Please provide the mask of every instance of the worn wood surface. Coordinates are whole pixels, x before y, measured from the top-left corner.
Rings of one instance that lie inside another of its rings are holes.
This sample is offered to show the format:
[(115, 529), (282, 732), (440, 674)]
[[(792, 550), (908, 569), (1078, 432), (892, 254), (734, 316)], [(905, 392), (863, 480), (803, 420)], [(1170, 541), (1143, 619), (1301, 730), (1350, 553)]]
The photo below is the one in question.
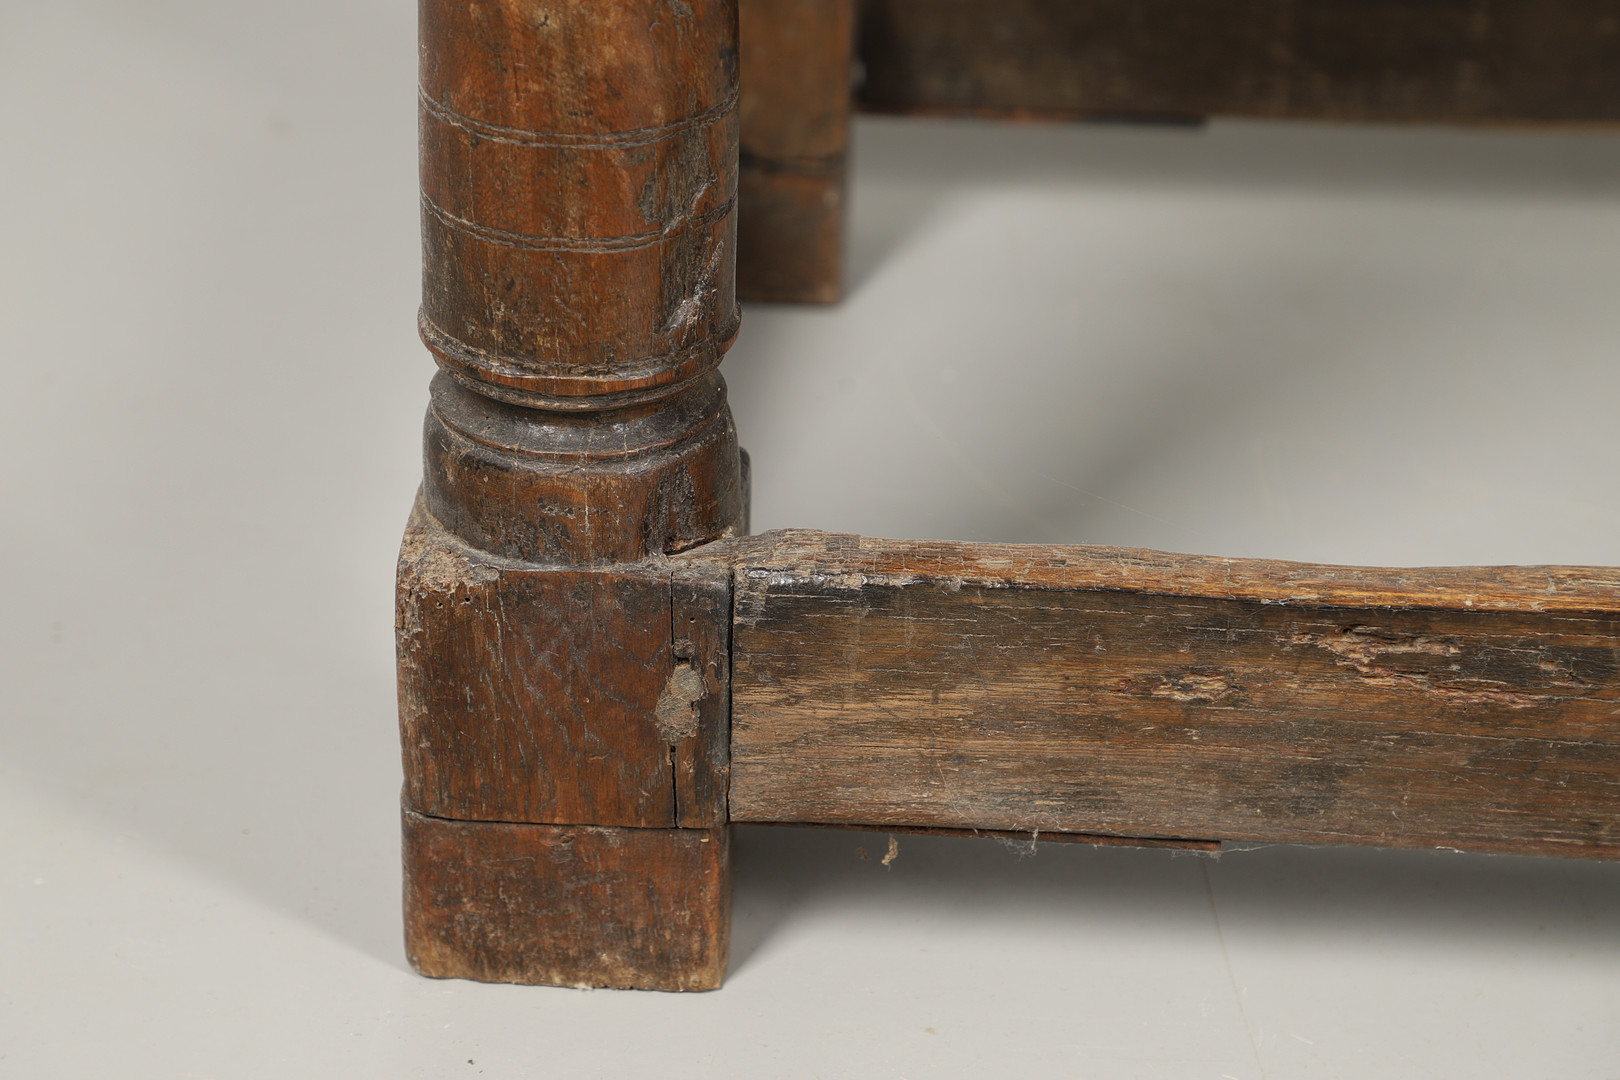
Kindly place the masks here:
[(738, 77), (735, 0), (526, 3), (521, 0), (421, 0), (422, 337), (443, 370), (426, 424), (425, 496), (435, 516), (469, 543), (498, 555), (541, 563), (608, 564), (686, 548), (734, 531), (742, 513), (740, 459), (723, 384), (714, 370), (738, 330), (735, 290)]
[(744, 300), (827, 302), (838, 300), (841, 288), (841, 257), (855, 0), (741, 0), (739, 5), (741, 65), (738, 290)]
[(905, 542), (791, 531), (728, 544), (736, 565), (731, 820), (895, 825), (1255, 841), (1457, 847), (1467, 850), (1620, 856), (1620, 570), (1547, 567), (1373, 570), (1105, 549)]
[(1164, 118), (1222, 116), (1451, 123), (1620, 121), (1620, 8), (1608, 0), (968, 0), (862, 0), (859, 49), (865, 72), (860, 105), (874, 111), (1037, 116)]
[(755, 826), (829, 829), (911, 836), (937, 836), (961, 839), (992, 839), (1022, 846), (1049, 843), (1079, 844), (1097, 847), (1124, 847), (1159, 848), (1215, 854), (1220, 852), (1222, 846), (1220, 841), (1173, 838), (1124, 837), (1111, 835), (1068, 832), (1040, 832), (966, 828), (801, 822), (767, 822), (747, 822)]
[[(716, 366), (737, 332), (738, 109), (754, 132), (742, 184), (758, 210), (765, 268), (801, 274), (791, 289), (823, 288), (834, 268), (846, 101), (833, 57), (848, 38), (846, 1), (755, 0), (770, 34), (800, 43), (801, 67), (752, 58), (754, 97), (739, 96), (736, 0), (421, 1), (422, 336), (441, 368), (426, 421), (424, 491), (401, 555), (398, 614), (408, 950), (424, 973), (485, 979), (695, 989), (719, 984), (728, 934), (727, 820), (1082, 835), (1208, 846), (1222, 839), (1443, 845), (1505, 851), (1615, 854), (1619, 584), (1612, 572), (1551, 569), (1375, 572), (1092, 550), (886, 543), (805, 533), (747, 540), (744, 464)], [(1281, 3), (1157, 0), (1141, 5), (873, 1), (865, 8), (869, 105), (912, 110), (1164, 115), (1214, 112), (1377, 119), (1603, 119), (1613, 111), (1614, 24), (1591, 0)]]
[(719, 987), (727, 964), (731, 892), (729, 829), (638, 829), (453, 821), (425, 816), (406, 809), (403, 813), (406, 951), (412, 966), (424, 975), (493, 981), (668, 990), (705, 990)]
[(696, 563), (689, 566), (674, 566), (670, 571), (672, 673), (655, 708), (655, 718), (665, 742), (672, 747), (676, 823), (688, 829), (726, 824), (729, 781), (731, 584), (729, 568), (717, 563)]
[(434, 381), (425, 427), (424, 499), (435, 516), (469, 544), (496, 555), (542, 564), (607, 565), (686, 548), (739, 530), (745, 513), (740, 451), (723, 383), (716, 372), (701, 376), (655, 404), (596, 412), (535, 410), (481, 397), (442, 373)]
[(550, 0), (542, 6), (522, 0), (420, 0), (422, 217), (424, 256), (422, 337), (446, 370), (484, 392), (521, 404), (569, 408), (579, 396), (621, 402), (651, 398), (716, 366), (738, 327), (734, 282), (737, 117), (736, 0)]
[(407, 806), (436, 817), (484, 820), (634, 826), (714, 826), (726, 821), (729, 579), (718, 564), (675, 567), (660, 558), (603, 569), (540, 567), (494, 558), (459, 541), (418, 506), (401, 552), (396, 620), (401, 734)]
[(735, 0), (419, 0), (423, 295), (419, 331), (440, 366), (425, 424), (424, 488), (401, 549), (397, 595), (399, 702), (405, 783), (407, 943), (420, 971), (482, 979), (695, 989), (719, 985), (728, 930), (725, 853), (729, 587), (726, 567), (674, 567), (664, 556), (737, 532), (746, 518), (746, 479), (718, 364), (739, 327), (735, 292), (738, 68)]

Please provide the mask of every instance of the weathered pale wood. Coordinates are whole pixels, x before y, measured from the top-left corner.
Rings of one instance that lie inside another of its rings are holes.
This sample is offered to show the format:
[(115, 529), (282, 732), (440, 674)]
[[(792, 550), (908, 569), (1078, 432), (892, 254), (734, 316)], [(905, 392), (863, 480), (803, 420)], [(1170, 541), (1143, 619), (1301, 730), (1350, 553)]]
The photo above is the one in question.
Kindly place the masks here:
[(791, 531), (729, 544), (736, 565), (731, 820), (837, 823), (1283, 842), (1401, 845), (1610, 857), (1620, 855), (1620, 571), (1561, 567), (1376, 570), (1171, 555), (1133, 550), (904, 542)]
[(854, 0), (739, 0), (741, 63), (738, 294), (748, 300), (831, 302), (839, 298), (842, 276), (841, 258), (845, 197), (845, 168), (851, 98), (850, 73), (854, 43)]
[(874, 111), (1075, 117), (1199, 117), (1212, 115), (1371, 121), (1472, 122), (1579, 122), (1620, 120), (1620, 9), (1607, 0), (967, 0), (863, 0), (859, 48), (865, 72), (861, 106)]
[(668, 990), (709, 990), (720, 986), (727, 964), (731, 894), (729, 829), (641, 829), (454, 821), (424, 816), (407, 809), (403, 813), (406, 950), (411, 964), (424, 975), (493, 981)]

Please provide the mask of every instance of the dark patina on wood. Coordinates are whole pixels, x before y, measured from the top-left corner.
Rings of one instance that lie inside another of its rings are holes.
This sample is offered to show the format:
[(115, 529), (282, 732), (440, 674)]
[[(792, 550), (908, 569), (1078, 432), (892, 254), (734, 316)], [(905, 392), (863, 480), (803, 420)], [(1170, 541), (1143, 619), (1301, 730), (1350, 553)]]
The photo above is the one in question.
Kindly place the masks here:
[(1620, 571), (1561, 567), (1377, 570), (1172, 555), (1134, 550), (887, 541), (790, 531), (737, 543), (730, 815), (734, 821), (812, 822), (1328, 844), (1367, 844), (1606, 857), (1620, 856)]
[(734, 0), (613, 0), (550, 0), (544, 5), (508, 0), (420, 0), (420, 110), (424, 276), (421, 334), (444, 370), (483, 393), (521, 404), (568, 410), (648, 400), (717, 366), (739, 326), (734, 283), (737, 119), (736, 10)]
[(424, 816), (407, 809), (403, 813), (406, 936), (409, 962), (424, 975), (493, 981), (639, 989), (706, 990), (720, 986), (727, 964), (731, 894), (729, 829), (639, 829), (454, 821)]
[(402, 544), (397, 595), (399, 702), (407, 806), (442, 818), (651, 827), (710, 826), (724, 823), (728, 738), (730, 580), (727, 568), (715, 563), (675, 566), (662, 557), (600, 569), (541, 566), (499, 558), (471, 547), (442, 527), (419, 504)]
[[(755, 127), (741, 185), (786, 253), (799, 290), (826, 286), (846, 105), (833, 56), (847, 39), (848, 1), (754, 0), (761, 40), (805, 42), (802, 72), (756, 53), (758, 95), (739, 94), (735, 0), (422, 0), (423, 334), (441, 367), (426, 422), (424, 487), (401, 554), (398, 599), (407, 954), (425, 974), (499, 980), (675, 989), (716, 987), (726, 966), (730, 820), (1210, 847), (1221, 839), (1436, 846), (1613, 857), (1620, 844), (1620, 571), (1558, 568), (1375, 571), (1112, 550), (874, 541), (809, 532), (746, 538), (746, 474), (717, 365), (737, 331), (738, 111)], [(1151, 0), (1145, 4), (871, 0), (866, 9), (869, 103), (925, 111), (1331, 116), (1370, 119), (1598, 119), (1612, 111), (1614, 20), (1592, 0), (1385, 1)], [(943, 57), (962, 77), (939, 83), (929, 64)]]
[(855, 0), (740, 0), (741, 65), (738, 290), (744, 300), (830, 302), (839, 299), (842, 277), (841, 261)]
[(698, 377), (656, 403), (597, 411), (544, 411), (480, 397), (443, 373), (435, 378), (425, 426), (424, 500), (436, 518), (475, 547), (504, 557), (541, 564), (609, 565), (687, 548), (738, 530), (745, 511), (740, 452), (723, 382), (717, 372)]
[(424, 489), (401, 550), (397, 597), (401, 738), (405, 772), (407, 953), (424, 973), (486, 979), (676, 989), (717, 986), (725, 964), (728, 868), (726, 814), (729, 569), (672, 565), (666, 556), (738, 532), (746, 517), (744, 469), (718, 364), (739, 326), (735, 290), (737, 178), (737, 49), (735, 0), (480, 0), (420, 0), (423, 275), (422, 338), (440, 365), (425, 425)]
[(1066, 117), (1166, 118), (1220, 116), (1430, 123), (1620, 121), (1620, 10), (1608, 0), (973, 0), (863, 0), (859, 49), (866, 77), (859, 97), (863, 109), (884, 112)]

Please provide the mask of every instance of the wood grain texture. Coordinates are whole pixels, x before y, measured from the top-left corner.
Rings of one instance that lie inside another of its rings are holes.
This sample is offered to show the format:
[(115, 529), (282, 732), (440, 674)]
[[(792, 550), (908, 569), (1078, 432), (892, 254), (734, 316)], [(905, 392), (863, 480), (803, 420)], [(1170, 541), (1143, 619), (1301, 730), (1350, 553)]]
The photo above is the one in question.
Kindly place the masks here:
[(406, 951), (411, 964), (422, 975), (490, 981), (688, 991), (718, 988), (726, 972), (731, 885), (728, 829), (635, 829), (453, 821), (424, 816), (407, 809), (403, 813)]
[(724, 384), (717, 372), (699, 377), (653, 405), (592, 412), (541, 411), (480, 397), (442, 373), (434, 381), (424, 429), (424, 499), (436, 518), (471, 545), (496, 555), (540, 564), (611, 565), (687, 548), (740, 530), (745, 511), (741, 456)]
[(1367, 844), (1612, 857), (1620, 854), (1620, 571), (1562, 567), (1378, 570), (1173, 555), (1133, 550), (906, 542), (790, 531), (726, 544), (736, 565), (731, 812), (733, 821), (813, 822), (1332, 844)]
[(647, 827), (722, 824), (726, 818), (729, 581), (724, 566), (674, 566), (656, 559), (606, 569), (546, 568), (494, 558), (459, 541), (419, 506), (407, 530), (399, 565), (397, 632), (401, 737), (407, 806), (435, 817), (516, 822), (571, 823)]
[(859, 48), (865, 72), (860, 105), (874, 111), (1038, 116), (1162, 118), (1220, 116), (1452, 123), (1495, 122), (1613, 122), (1620, 119), (1620, 10), (1608, 0), (1000, 0), (863, 0)]
[(854, 37), (854, 0), (741, 0), (739, 7), (741, 65), (738, 290), (744, 300), (832, 302), (840, 296), (848, 119), (851, 108), (850, 72)]
[(550, 0), (543, 6), (520, 0), (420, 0), (422, 217), (424, 270), (421, 336), (445, 370), (485, 394), (523, 405), (572, 409), (583, 396), (603, 405), (653, 399), (717, 366), (739, 326), (734, 284), (737, 127), (736, 0)]
[(727, 936), (725, 822), (729, 569), (674, 567), (664, 556), (737, 532), (746, 518), (746, 478), (718, 364), (736, 333), (737, 63), (736, 0), (420, 0), (420, 116), (423, 265), (422, 338), (440, 366), (424, 428), (424, 487), (400, 554), (396, 623), (406, 814), (406, 911), (412, 959), (424, 973), (484, 979), (697, 989), (719, 984)]
[(676, 823), (685, 828), (711, 827), (726, 824), (730, 766), (730, 646), (732, 591), (729, 566), (716, 562), (693, 561), (690, 565), (675, 565), (670, 573), (672, 654), (675, 669), (655, 710), (665, 739), (673, 748), (672, 767), (674, 771)]
[(434, 516), (469, 544), (494, 554), (541, 564), (608, 565), (692, 547), (735, 530), (743, 513), (740, 457), (723, 382), (714, 370), (738, 330), (735, 292), (738, 79), (735, 0), (559, 0), (538, 6), (519, 0), (420, 0), (420, 87), (423, 266), (422, 337), (442, 369), (425, 426), (425, 497)]

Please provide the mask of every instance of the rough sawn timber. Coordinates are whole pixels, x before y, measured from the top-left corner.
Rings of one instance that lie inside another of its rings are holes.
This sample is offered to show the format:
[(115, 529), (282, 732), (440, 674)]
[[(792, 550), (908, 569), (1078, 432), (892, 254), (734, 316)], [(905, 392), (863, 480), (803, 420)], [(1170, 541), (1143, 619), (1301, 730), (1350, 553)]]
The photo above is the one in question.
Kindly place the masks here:
[(1364, 844), (1605, 857), (1620, 855), (1620, 570), (1548, 567), (1381, 570), (1176, 555), (1125, 549), (890, 541), (792, 530), (729, 543), (735, 572), (730, 819), (1325, 844)]

